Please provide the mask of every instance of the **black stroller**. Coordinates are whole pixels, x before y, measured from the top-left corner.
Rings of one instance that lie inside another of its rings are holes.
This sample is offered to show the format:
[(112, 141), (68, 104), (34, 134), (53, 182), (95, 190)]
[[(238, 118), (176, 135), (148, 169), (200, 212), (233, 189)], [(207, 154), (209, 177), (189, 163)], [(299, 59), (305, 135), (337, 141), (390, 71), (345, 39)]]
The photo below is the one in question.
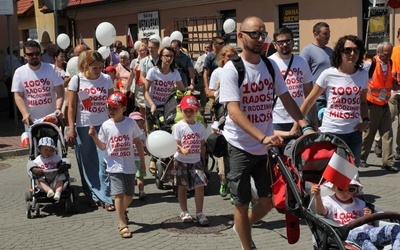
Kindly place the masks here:
[(306, 193), (306, 188), (310, 183), (318, 183), (334, 151), (340, 156), (352, 162), (353, 155), (347, 145), (341, 139), (334, 135), (321, 133), (316, 133), (301, 137), (295, 141), (291, 141), (286, 147), (284, 152), (274, 146), (269, 149), (269, 154), (276, 163), (276, 167), (282, 175), (286, 181), (285, 189), (286, 199), (286, 205), (282, 212), (298, 220), (291, 220), (286, 222), (289, 243), (293, 244), (297, 242), (299, 234), (298, 219), (304, 219), (312, 232), (314, 249), (362, 249), (356, 245), (345, 242), (350, 230), (361, 225), (371, 222), (382, 220), (389, 220), (397, 223), (400, 219), (400, 214), (395, 212), (378, 212), (358, 218), (343, 226), (338, 224), (315, 213), (308, 208), (310, 201), (310, 195)]
[(26, 214), (27, 218), (40, 217), (40, 203), (53, 203), (56, 201), (51, 198), (47, 198), (46, 194), (40, 188), (38, 184), (38, 179), (35, 174), (32, 173), (32, 167), (37, 166), (32, 162), (38, 155), (38, 143), (41, 138), (46, 137), (52, 138), (55, 143), (56, 149), (57, 147), (56, 153), (62, 157), (62, 162), (58, 163), (58, 169), (44, 170), (45, 174), (54, 177), (58, 174), (63, 173), (66, 178), (63, 185), (63, 190), (61, 194), (60, 201), (64, 201), (65, 212), (70, 213), (72, 212), (75, 206), (75, 194), (73, 189), (71, 186), (71, 180), (69, 174), (69, 170), (71, 166), (69, 159), (67, 157), (66, 147), (64, 142), (64, 138), (59, 128), (52, 123), (46, 122), (41, 122), (32, 125), (29, 129), (29, 138), (30, 146), (29, 157), (27, 165), (27, 169), (30, 180), (30, 185), (29, 192), (26, 193)]

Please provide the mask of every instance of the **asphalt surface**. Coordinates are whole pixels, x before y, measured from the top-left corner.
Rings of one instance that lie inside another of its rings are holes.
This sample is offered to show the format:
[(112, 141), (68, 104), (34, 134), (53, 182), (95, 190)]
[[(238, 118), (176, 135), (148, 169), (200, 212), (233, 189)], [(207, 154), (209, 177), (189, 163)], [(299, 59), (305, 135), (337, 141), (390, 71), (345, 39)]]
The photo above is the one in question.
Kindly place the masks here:
[[(211, 175), (210, 182), (209, 195), (205, 197), (204, 210), (210, 221), (210, 227), (200, 227), (196, 224), (184, 225), (178, 220), (179, 210), (179, 204), (171, 189), (158, 190), (155, 185), (154, 177), (149, 174), (146, 178), (145, 190), (148, 196), (147, 201), (141, 201), (135, 198), (129, 209), (129, 226), (133, 234), (131, 239), (123, 239), (118, 235), (116, 216), (115, 212), (109, 212), (102, 208), (95, 209), (88, 206), (88, 201), (80, 194), (77, 201), (78, 206), (74, 214), (65, 214), (63, 202), (42, 206), (40, 218), (26, 219), (25, 194), (29, 187), (29, 179), (26, 172), (27, 156), (20, 156), (0, 161), (0, 224), (0, 249), (51, 249), (58, 248), (81, 249), (202, 249), (240, 249), (239, 239), (231, 228), (233, 209), (228, 198), (223, 198), (218, 194), (219, 188), (218, 176), (215, 170)], [(379, 165), (380, 159), (371, 153), (368, 162), (373, 165), (366, 169), (360, 169), (360, 174), (367, 200), (387, 211), (399, 211), (400, 197), (400, 174), (391, 173), (380, 169)], [(253, 227), (253, 240), (259, 249), (288, 249), (292, 247), (299, 249), (312, 249), (311, 232), (303, 220), (301, 224), (301, 233), (299, 242), (294, 245), (289, 245), (286, 240), (286, 232), (284, 216), (273, 210), (260, 223)], [(74, 153), (70, 149), (68, 157), (72, 163), (71, 176), (77, 179), (72, 186), (76, 192), (80, 192), (80, 181)], [(189, 198), (188, 203), (190, 212), (195, 211), (193, 198)]]

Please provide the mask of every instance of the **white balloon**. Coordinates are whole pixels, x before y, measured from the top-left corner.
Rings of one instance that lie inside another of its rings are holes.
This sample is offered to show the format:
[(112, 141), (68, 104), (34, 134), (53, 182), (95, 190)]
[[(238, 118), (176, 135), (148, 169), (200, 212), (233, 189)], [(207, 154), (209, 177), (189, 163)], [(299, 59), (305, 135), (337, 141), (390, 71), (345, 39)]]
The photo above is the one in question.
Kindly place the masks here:
[(149, 38), (149, 40), (152, 39), (156, 39), (160, 42), (158, 43), (161, 43), (161, 39), (159, 35), (155, 34), (153, 36), (152, 34)]
[(70, 58), (67, 64), (66, 70), (71, 76), (76, 75), (79, 73), (78, 64), (78, 56), (73, 56), (75, 57)]
[(177, 40), (181, 42), (183, 41), (183, 36), (181, 32), (179, 31), (176, 31), (172, 32), (170, 36), (170, 40), (171, 42), (175, 40)]
[(110, 51), (109, 47), (103, 46), (99, 48), (98, 51), (102, 56), (105, 61), (106, 59), (110, 55)]
[(166, 47), (170, 46), (171, 41), (170, 37), (166, 36), (162, 39), (161, 45), (162, 47)]
[(96, 37), (100, 44), (104, 46), (109, 46), (113, 43), (114, 43), (116, 36), (116, 31), (114, 27), (111, 23), (107, 22), (102, 22), (97, 26), (95, 34), (96, 34)]
[(141, 41), (136, 41), (134, 45), (134, 49), (137, 50), (138, 50), (139, 46), (141, 43)]
[(57, 41), (57, 45), (62, 49), (64, 50), (67, 49), (70, 44), (70, 39), (68, 35), (64, 33), (60, 33), (62, 34), (59, 34), (56, 40)]
[(223, 24), (223, 31), (224, 29), (225, 33), (229, 33), (233, 32), (236, 28), (236, 22), (232, 19), (227, 19)]
[(172, 135), (165, 131), (159, 130), (158, 130), (149, 134), (149, 135), (146, 142), (147, 148), (151, 154), (157, 157), (162, 158), (166, 158), (172, 156), (177, 150), (177, 143), (175, 139), (174, 139)]

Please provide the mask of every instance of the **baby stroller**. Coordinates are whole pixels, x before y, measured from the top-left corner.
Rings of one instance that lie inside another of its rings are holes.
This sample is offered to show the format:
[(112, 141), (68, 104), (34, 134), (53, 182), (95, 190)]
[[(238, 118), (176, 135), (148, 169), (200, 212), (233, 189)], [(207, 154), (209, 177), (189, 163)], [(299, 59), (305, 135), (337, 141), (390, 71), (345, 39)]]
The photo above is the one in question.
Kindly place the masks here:
[(64, 201), (65, 212), (69, 213), (72, 212), (75, 206), (75, 196), (73, 188), (71, 186), (71, 181), (68, 170), (71, 166), (69, 159), (67, 157), (66, 147), (64, 142), (64, 138), (59, 128), (55, 124), (47, 122), (38, 122), (29, 127), (29, 157), (27, 165), (27, 169), (30, 180), (30, 187), (29, 192), (26, 193), (26, 212), (27, 218), (39, 217), (40, 215), (40, 203), (53, 203), (56, 201), (52, 198), (48, 198), (45, 192), (40, 189), (37, 176), (31, 172), (32, 168), (37, 166), (33, 161), (39, 154), (38, 147), (38, 143), (41, 138), (46, 137), (52, 138), (55, 143), (56, 149), (56, 154), (58, 154), (62, 157), (62, 161), (58, 165), (56, 169), (43, 170), (43, 174), (51, 180), (53, 180), (61, 173), (65, 174), (66, 178), (63, 185), (63, 190), (61, 194), (60, 201)]
[[(163, 112), (162, 116), (158, 115), (156, 112), (153, 118), (157, 128), (171, 133), (173, 125), (183, 118), (181, 111), (177, 108), (183, 96), (189, 94), (188, 92), (184, 93), (178, 90), (172, 93), (166, 102), (163, 108)], [(169, 158), (158, 160), (155, 175), (156, 185), (158, 189), (164, 189), (164, 183), (161, 179), (166, 169), (173, 166), (173, 158), (171, 157)], [(210, 173), (213, 169), (215, 164), (215, 160), (211, 154), (210, 155), (207, 150), (206, 157), (206, 161), (207, 166), (210, 159), (212, 163), (209, 167), (205, 172), (208, 180), (210, 176)], [(206, 121), (204, 117), (199, 110), (198, 112), (197, 110), (195, 119), (206, 127), (207, 126)], [(205, 194), (209, 193), (208, 192), (208, 186), (205, 187)]]
[(278, 148), (271, 147), (268, 154), (276, 161), (277, 167), (286, 181), (286, 185), (282, 186), (285, 190), (286, 198), (284, 212), (297, 220), (287, 220), (287, 228), (288, 240), (290, 244), (296, 243), (300, 234), (298, 223), (298, 219), (304, 219), (312, 232), (314, 249), (362, 249), (357, 246), (350, 244), (345, 242), (350, 230), (354, 228), (367, 223), (386, 219), (396, 222), (400, 219), (400, 214), (393, 212), (378, 212), (358, 218), (343, 226), (314, 213), (311, 209), (308, 208), (310, 201), (310, 196), (306, 191), (307, 186), (311, 183), (318, 183), (331, 157), (335, 153), (353, 163), (353, 156), (350, 149), (341, 139), (334, 135), (319, 133), (304, 136), (295, 141), (291, 141), (282, 153)]

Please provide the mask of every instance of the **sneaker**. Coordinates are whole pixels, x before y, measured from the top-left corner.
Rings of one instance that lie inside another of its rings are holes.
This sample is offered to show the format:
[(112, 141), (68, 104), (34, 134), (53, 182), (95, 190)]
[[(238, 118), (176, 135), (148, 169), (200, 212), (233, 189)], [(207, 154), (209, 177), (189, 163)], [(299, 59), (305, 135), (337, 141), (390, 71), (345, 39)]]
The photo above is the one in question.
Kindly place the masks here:
[(233, 199), (232, 194), (230, 198), (230, 202), (233, 206), (234, 204), (234, 197)]
[(146, 195), (144, 191), (139, 191), (139, 199), (143, 201), (144, 200), (146, 199)]
[(181, 217), (182, 222), (187, 223), (193, 222), (193, 218), (192, 217), (188, 212), (189, 211), (185, 211), (180, 214), (180, 219)]
[(47, 193), (47, 197), (50, 198), (54, 196), (55, 195), (54, 191), (50, 189)]
[(209, 222), (206, 216), (201, 212), (197, 214), (196, 217), (197, 222), (202, 226), (206, 226), (210, 223)]
[[(251, 249), (253, 250), (257, 250), (257, 248), (255, 244), (251, 238)], [(235, 233), (239, 236), (236, 230), (235, 223), (232, 228)], [(245, 249), (243, 247), (242, 245), (242, 249)]]
[(225, 185), (221, 184), (219, 192), (222, 197), (226, 197), (227, 195), (227, 185)]
[(380, 146), (376, 145), (375, 146), (374, 151), (377, 157), (380, 158), (382, 157), (382, 148)]
[(60, 192), (56, 192), (53, 198), (54, 200), (59, 201), (61, 196), (61, 193)]
[(367, 168), (370, 166), (365, 162), (360, 162), (360, 163), (359, 167), (362, 168)]
[(400, 170), (397, 166), (391, 165), (387, 166), (382, 166), (382, 170), (383, 169), (393, 172), (398, 173)]

